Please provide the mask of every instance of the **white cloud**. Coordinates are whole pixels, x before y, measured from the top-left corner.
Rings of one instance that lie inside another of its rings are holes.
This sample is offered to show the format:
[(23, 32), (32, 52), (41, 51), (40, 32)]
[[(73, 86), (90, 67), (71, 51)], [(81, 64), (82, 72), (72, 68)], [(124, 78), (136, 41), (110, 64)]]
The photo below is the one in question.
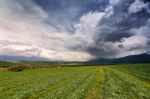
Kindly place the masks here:
[(109, 0), (109, 4), (114, 5), (119, 4), (117, 3), (121, 0)]
[(146, 8), (147, 4), (146, 4), (143, 2), (139, 0), (135, 0), (135, 2), (130, 5), (129, 9), (129, 13), (136, 13), (140, 11), (144, 8)]
[[(43, 22), (48, 18), (48, 14), (36, 5), (30, 0), (24, 1), (21, 0), (20, 2), (13, 0), (2, 0), (0, 3), (1, 8), (0, 11), (0, 54), (15, 55), (32, 56), (43, 57), (55, 60), (55, 59), (64, 60), (86, 60), (92, 57), (91, 56), (91, 55), (85, 52), (81, 51), (72, 51), (66, 47), (72, 42), (71, 39), (71, 34), (67, 33), (59, 32), (57, 32), (57, 30)], [(29, 8), (23, 8), (25, 4)], [(23, 6), (21, 2), (23, 2)], [(30, 11), (25, 11), (28, 10)]]
[(97, 26), (98, 24), (104, 16), (106, 14), (103, 12), (90, 12), (86, 14), (81, 17), (79, 23), (74, 25), (76, 30), (75, 33), (75, 37), (82, 39), (84, 42), (83, 46), (87, 46), (86, 45), (88, 46), (92, 44), (93, 42), (94, 44), (93, 37), (94, 37), (97, 30)]
[(132, 36), (128, 38), (124, 38), (122, 41), (122, 43), (125, 49), (130, 49), (140, 47), (140, 48), (144, 48), (146, 45), (148, 39), (141, 35), (134, 35), (136, 36)]
[(105, 10), (106, 15), (104, 16), (109, 17), (114, 14), (114, 11), (113, 6), (109, 5), (111, 6), (108, 6)]

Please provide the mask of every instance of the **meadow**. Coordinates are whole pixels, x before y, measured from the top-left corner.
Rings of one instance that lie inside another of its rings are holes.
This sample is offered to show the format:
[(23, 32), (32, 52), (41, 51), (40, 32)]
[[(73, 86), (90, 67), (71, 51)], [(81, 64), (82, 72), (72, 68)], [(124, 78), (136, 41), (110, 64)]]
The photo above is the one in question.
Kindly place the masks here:
[(150, 99), (150, 64), (134, 64), (130, 65), (126, 64), (128, 65), (120, 65), (100, 66), (96, 66), (68, 67), (46, 68), (42, 68), (26, 69), (22, 71), (18, 72), (10, 71), (1, 71), (0, 74), (0, 99)]

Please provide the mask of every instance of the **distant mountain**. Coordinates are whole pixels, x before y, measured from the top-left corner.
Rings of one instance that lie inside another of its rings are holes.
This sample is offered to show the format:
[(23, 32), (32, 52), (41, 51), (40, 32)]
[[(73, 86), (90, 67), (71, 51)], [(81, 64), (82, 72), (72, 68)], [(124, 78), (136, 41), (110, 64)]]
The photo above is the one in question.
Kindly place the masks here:
[(140, 54), (138, 55), (132, 55), (124, 57), (119, 58), (105, 59), (104, 58), (94, 59), (87, 62), (87, 64), (113, 64), (128, 63), (150, 63), (150, 54)]
[(18, 56), (2, 55), (0, 55), (0, 61), (50, 61), (50, 60), (46, 58), (36, 57), (32, 56), (34, 57), (32, 57)]
[[(92, 65), (107, 64), (115, 64), (130, 63), (150, 63), (150, 54), (141, 54), (139, 55), (132, 55), (124, 57), (118, 58), (107, 59), (103, 58), (95, 59), (85, 62), (71, 62), (71, 63), (82, 65)], [(58, 63), (59, 61), (50, 60), (50, 59), (38, 57), (32, 57), (18, 56), (2, 55), (0, 55), (0, 61), (41, 61), (54, 62)], [(65, 64), (70, 63), (70, 62), (66, 62), (65, 63)], [(64, 62), (63, 61), (60, 61), (60, 62)]]

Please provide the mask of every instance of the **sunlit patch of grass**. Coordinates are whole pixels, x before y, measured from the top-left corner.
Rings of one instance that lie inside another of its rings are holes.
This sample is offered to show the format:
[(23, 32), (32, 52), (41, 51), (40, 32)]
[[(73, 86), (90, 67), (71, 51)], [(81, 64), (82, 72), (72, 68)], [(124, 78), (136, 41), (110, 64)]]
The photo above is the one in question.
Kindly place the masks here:
[(101, 68), (98, 68), (96, 74), (95, 73), (95, 78), (92, 85), (91, 90), (90, 89), (89, 94), (87, 98), (90, 99), (103, 99), (103, 92), (104, 78), (104, 74), (105, 76), (103, 69), (103, 67), (99, 67)]

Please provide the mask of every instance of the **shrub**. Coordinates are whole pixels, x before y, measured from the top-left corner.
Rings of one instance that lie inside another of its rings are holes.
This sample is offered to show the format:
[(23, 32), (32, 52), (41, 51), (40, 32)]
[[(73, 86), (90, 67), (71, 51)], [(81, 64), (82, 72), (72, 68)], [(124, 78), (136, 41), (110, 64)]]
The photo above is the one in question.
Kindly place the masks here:
[(15, 71), (16, 72), (23, 71), (25, 69), (22, 67), (18, 66), (16, 67), (12, 67), (8, 69), (11, 71)]

